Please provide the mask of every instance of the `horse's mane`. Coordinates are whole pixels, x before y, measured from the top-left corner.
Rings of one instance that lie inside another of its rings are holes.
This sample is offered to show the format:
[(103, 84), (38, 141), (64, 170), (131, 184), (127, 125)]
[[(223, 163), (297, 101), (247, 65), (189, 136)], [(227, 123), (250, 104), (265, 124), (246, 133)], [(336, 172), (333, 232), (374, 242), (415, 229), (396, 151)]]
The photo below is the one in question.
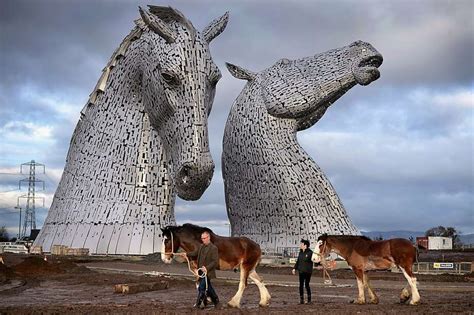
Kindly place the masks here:
[(367, 240), (371, 241), (371, 239), (366, 236), (360, 235), (330, 235), (324, 234), (319, 237), (318, 238), (319, 241), (320, 239), (324, 240), (330, 237), (330, 238), (341, 239), (358, 239)]
[(195, 232), (201, 234), (204, 232), (207, 232), (211, 234), (214, 234), (214, 232), (210, 229), (206, 227), (203, 227), (189, 223), (186, 223), (181, 226), (182, 229), (192, 230), (190, 231)]
[(181, 226), (167, 226), (164, 230), (168, 229), (172, 231), (177, 230), (181, 230), (179, 231), (186, 230), (194, 234), (202, 234), (203, 232), (207, 232), (211, 234), (211, 235), (215, 234), (212, 230), (206, 227), (203, 227), (189, 223), (186, 223)]

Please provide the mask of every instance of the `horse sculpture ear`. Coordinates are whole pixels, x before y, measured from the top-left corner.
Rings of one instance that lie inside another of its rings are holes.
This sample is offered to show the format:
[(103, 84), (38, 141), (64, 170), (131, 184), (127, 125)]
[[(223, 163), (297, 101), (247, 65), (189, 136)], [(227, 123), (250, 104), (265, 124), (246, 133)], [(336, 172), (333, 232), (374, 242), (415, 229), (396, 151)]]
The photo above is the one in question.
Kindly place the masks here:
[(144, 23), (154, 32), (160, 36), (165, 39), (168, 44), (174, 43), (177, 37), (177, 34), (167, 26), (165, 22), (160, 19), (152, 14), (150, 14), (145, 10), (143, 10), (139, 5), (139, 12), (141, 16)]
[(216, 37), (224, 31), (228, 22), (229, 16), (229, 12), (226, 12), (225, 14), (218, 18), (213, 20), (209, 25), (205, 27), (201, 33), (206, 42), (209, 43)]
[(256, 74), (250, 71), (243, 68), (226, 62), (226, 66), (229, 72), (236, 78), (245, 80), (250, 81), (254, 80)]

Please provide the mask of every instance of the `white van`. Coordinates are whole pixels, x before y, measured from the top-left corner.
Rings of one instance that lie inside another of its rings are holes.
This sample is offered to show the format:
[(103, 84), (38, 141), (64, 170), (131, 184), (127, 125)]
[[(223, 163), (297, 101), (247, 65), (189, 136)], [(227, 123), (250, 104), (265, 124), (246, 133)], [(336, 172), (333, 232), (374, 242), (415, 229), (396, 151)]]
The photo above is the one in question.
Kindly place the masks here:
[(28, 252), (28, 250), (24, 245), (20, 244), (16, 244), (9, 242), (10, 243), (5, 242), (5, 243), (0, 244), (0, 253), (12, 253), (27, 254)]

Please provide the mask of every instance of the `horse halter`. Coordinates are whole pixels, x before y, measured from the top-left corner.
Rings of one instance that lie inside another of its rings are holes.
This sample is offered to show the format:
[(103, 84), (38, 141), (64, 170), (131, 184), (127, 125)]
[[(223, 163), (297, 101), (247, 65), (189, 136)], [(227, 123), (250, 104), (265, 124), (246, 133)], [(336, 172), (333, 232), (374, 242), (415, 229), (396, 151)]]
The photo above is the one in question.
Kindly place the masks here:
[[(208, 285), (207, 276), (207, 272), (206, 272), (200, 268), (196, 269), (196, 271), (192, 270), (189, 258), (186, 256), (184, 256), (187, 261), (189, 271), (194, 275), (199, 278), (206, 278), (206, 290), (207, 292)], [(182, 253), (175, 253), (174, 250), (174, 240), (173, 233), (170, 229), (171, 241), (171, 252), (164, 252), (165, 255), (169, 255), (172, 257), (178, 255), (176, 256), (181, 256)], [(201, 271), (201, 273), (198, 272)]]
[(166, 255), (170, 255), (172, 257), (175, 255), (174, 250), (174, 246), (173, 233), (170, 229), (171, 241), (171, 252), (166, 252), (165, 250), (164, 254)]
[(324, 264), (326, 260), (324, 252), (326, 248), (327, 242), (326, 240), (321, 242), (323, 242), (323, 249), (318, 253), (315, 252), (313, 253), (320, 257), (320, 261)]

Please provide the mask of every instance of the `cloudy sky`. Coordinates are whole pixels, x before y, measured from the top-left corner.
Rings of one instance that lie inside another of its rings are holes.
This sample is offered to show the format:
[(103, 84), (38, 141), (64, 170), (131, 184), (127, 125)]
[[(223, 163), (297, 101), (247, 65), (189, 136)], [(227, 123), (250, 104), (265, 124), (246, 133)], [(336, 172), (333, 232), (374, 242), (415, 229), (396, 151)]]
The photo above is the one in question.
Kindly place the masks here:
[[(212, 184), (200, 200), (194, 202), (176, 201), (177, 223), (192, 222), (208, 225), (223, 234), (228, 233), (220, 161), (224, 125), (231, 106), (245, 83), (230, 76), (225, 68), (226, 61), (257, 71), (265, 69), (281, 58), (299, 58), (347, 45), (356, 40), (369, 41), (384, 57), (380, 79), (366, 87), (356, 86), (332, 106), (315, 126), (298, 134), (299, 141), (330, 178), (355, 224), (363, 231), (409, 230), (422, 231), (437, 225), (453, 226), (464, 233), (474, 233), (473, 137), (474, 133), (474, 2), (470, 1), (227, 1), (170, 1), (151, 4), (170, 5), (182, 11), (199, 30), (213, 19), (230, 10), (228, 29), (211, 43), (211, 52), (222, 73), (209, 123), (211, 150), (217, 167)], [(137, 6), (152, 2), (118, 1), (2, 0), (0, 4), (0, 226), (7, 226), (12, 237), (18, 232), (18, 214), (14, 208), (18, 196), (27, 192), (18, 190), (18, 180), (25, 176), (4, 174), (18, 173), (20, 164), (33, 159), (46, 165), (47, 174), (39, 177), (46, 182), (46, 208), (37, 209), (37, 225), (42, 225), (63, 169), (70, 139), (80, 112), (109, 58), (138, 17)]]

